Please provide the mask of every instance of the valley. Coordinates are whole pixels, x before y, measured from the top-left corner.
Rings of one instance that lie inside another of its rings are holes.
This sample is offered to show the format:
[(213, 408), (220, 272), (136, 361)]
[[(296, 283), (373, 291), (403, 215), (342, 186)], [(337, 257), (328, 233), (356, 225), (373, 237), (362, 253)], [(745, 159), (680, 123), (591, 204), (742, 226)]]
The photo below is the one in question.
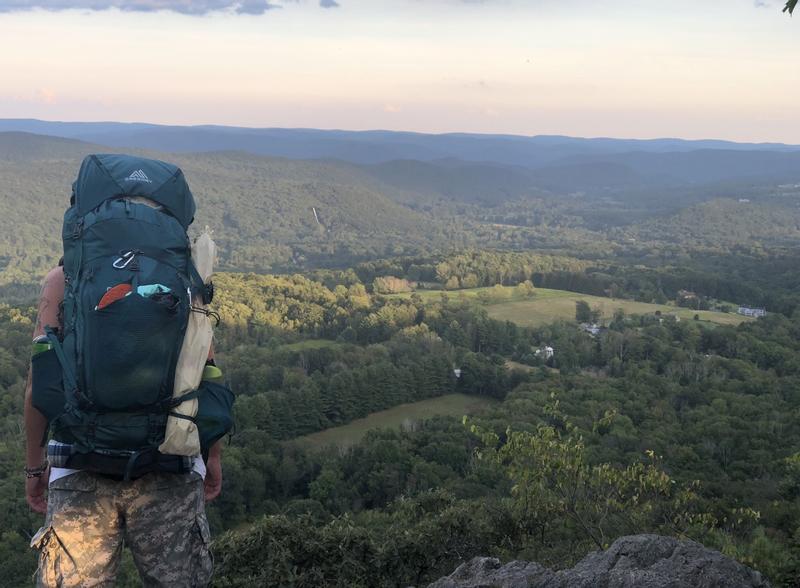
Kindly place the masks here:
[[(235, 395), (236, 428), (223, 450), (224, 492), (207, 510), (216, 537), (219, 586), (245, 585), (268, 568), (272, 586), (288, 585), (301, 578), (345, 578), (354, 586), (422, 583), (451, 571), (463, 557), (491, 552), (510, 559), (529, 552), (553, 568), (573, 565), (575, 555), (598, 546), (593, 537), (645, 532), (690, 536), (762, 571), (777, 586), (790, 586), (800, 569), (794, 550), (799, 519), (797, 454), (800, 450), (797, 380), (800, 369), (800, 177), (795, 146), (502, 137), (327, 134), (331, 146), (315, 143), (305, 131), (248, 132), (127, 127), (55, 127), (69, 138), (31, 134), (43, 126), (18, 122), (12, 131), (0, 121), (0, 421), (2, 433), (0, 492), (0, 559), (9, 564), (9, 578), (29, 577), (33, 563), (26, 546), (37, 525), (11, 472), (20, 470), (22, 406), (38, 283), (61, 254), (60, 224), (76, 169), (85, 154), (117, 149), (176, 162), (184, 169), (199, 204), (195, 227), (210, 226), (220, 248), (213, 309), (222, 319), (215, 333), (215, 356)], [(738, 304), (768, 310), (760, 319), (737, 315)], [(265, 552), (281, 544), (270, 564), (239, 555)], [(125, 559), (120, 585), (135, 586), (132, 563)], [(553, 492), (582, 479), (567, 501)], [(200, 150), (186, 145), (219, 134)]]

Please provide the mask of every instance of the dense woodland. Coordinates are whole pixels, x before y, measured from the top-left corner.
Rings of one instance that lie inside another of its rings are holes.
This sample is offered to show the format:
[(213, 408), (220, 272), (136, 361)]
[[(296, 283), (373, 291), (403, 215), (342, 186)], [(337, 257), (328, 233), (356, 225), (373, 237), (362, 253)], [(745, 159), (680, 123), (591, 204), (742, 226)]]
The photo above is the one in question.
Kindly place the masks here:
[[(614, 189), (564, 191), (553, 173), (532, 187), (529, 176), (480, 173), (470, 187), (453, 179), (477, 168), (440, 163), (409, 176), (410, 162), (367, 168), (339, 163), (284, 161), (237, 153), (170, 156), (185, 169), (201, 204), (196, 225), (212, 225), (221, 248), (222, 273), (217, 274), (214, 308), (223, 319), (215, 334), (218, 361), (236, 394), (236, 430), (225, 443), (223, 494), (208, 510), (216, 538), (217, 586), (409, 586), (433, 580), (475, 554), (528, 559), (564, 567), (623, 534), (650, 531), (696, 539), (762, 571), (777, 586), (800, 586), (800, 215), (798, 187), (772, 181), (675, 187), (620, 184)], [(68, 197), (68, 183), (88, 145), (63, 140), (0, 135), (0, 211), (0, 558), (8, 586), (26, 586), (35, 563), (27, 543), (42, 521), (27, 509), (22, 490), (22, 400), (29, 358), (36, 283), (59, 256), (59, 219)], [(539, 287), (645, 302), (675, 302), (688, 290), (700, 304), (764, 306), (769, 316), (734, 327), (662, 316), (614, 314), (594, 336), (579, 327), (594, 311), (578, 306), (575, 319), (532, 328), (490, 319), (491, 290), (469, 299), (461, 290), (511, 285), (517, 297), (535, 299)], [(296, 439), (389, 408), (456, 392), (493, 400), (487, 409), (466, 418), (440, 416), (374, 432), (353, 447), (318, 449)], [(120, 585), (136, 586), (129, 561)]]
[[(595, 169), (559, 168), (557, 176), (531, 173), (519, 167), (450, 161), (433, 162), (393, 161), (371, 167), (334, 161), (305, 161), (276, 159), (239, 152), (165, 154), (127, 150), (172, 161), (183, 167), (199, 203), (195, 227), (212, 226), (220, 249), (221, 267), (228, 271), (294, 273), (326, 268), (342, 270), (377, 259), (418, 257), (426, 260), (467, 250), (536, 251), (593, 262), (613, 260), (615, 265), (674, 271), (697, 271), (718, 280), (742, 281), (729, 272), (775, 259), (796, 259), (794, 248), (800, 239), (799, 176), (792, 154), (713, 151), (684, 152), (664, 161), (682, 181), (652, 180), (644, 184), (621, 181), (617, 163), (598, 176)], [(39, 277), (58, 260), (61, 220), (80, 161), (87, 153), (108, 152), (110, 148), (76, 141), (22, 133), (0, 133), (0, 298), (24, 303), (34, 296)], [(764, 174), (737, 180), (723, 178), (750, 169)], [(644, 166), (640, 173), (649, 172), (649, 156), (639, 161), (633, 156), (626, 164)], [(771, 156), (781, 166), (769, 176)]]
[[(224, 320), (216, 335), (220, 362), (237, 394), (237, 428), (224, 452), (225, 492), (209, 511), (217, 536), (218, 585), (407, 585), (431, 580), (476, 553), (530, 558), (555, 566), (570, 564), (587, 550), (607, 545), (620, 534), (649, 531), (693, 537), (765, 572), (778, 585), (792, 586), (800, 573), (798, 554), (800, 519), (800, 343), (800, 313), (779, 314), (733, 328), (618, 313), (597, 338), (567, 321), (533, 329), (491, 320), (482, 306), (447, 295), (434, 302), (377, 295), (359, 277), (379, 270), (375, 264), (345, 272), (321, 271), (317, 277), (220, 274), (216, 309)], [(2, 537), (0, 552), (9, 574), (23, 585), (34, 564), (26, 542), (40, 521), (27, 510), (16, 473), (22, 467), (21, 407), (33, 308), (5, 305), (0, 313), (0, 382), (3, 386)], [(436, 417), (403, 430), (377, 431), (349, 450), (310, 450), (291, 441), (294, 437), (347, 422), (380, 409), (455, 391), (492, 397), (502, 402), (463, 423), (460, 418)], [(488, 276), (504, 265), (511, 281), (538, 277), (543, 270), (580, 269), (547, 257), (480, 254), (462, 254), (433, 267)], [(558, 351), (547, 363), (534, 352), (545, 344)]]

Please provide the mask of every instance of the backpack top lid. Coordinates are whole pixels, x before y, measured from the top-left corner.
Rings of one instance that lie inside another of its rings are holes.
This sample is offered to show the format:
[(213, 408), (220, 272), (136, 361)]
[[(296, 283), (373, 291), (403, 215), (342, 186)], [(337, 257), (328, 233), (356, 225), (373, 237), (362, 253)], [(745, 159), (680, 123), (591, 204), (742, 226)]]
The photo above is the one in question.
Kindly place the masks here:
[(148, 198), (162, 205), (186, 228), (191, 224), (196, 209), (192, 194), (181, 170), (176, 166), (162, 161), (126, 155), (106, 154), (88, 155), (83, 161), (77, 179), (73, 185), (73, 198), (78, 214), (83, 216), (108, 198), (123, 196), (138, 196)]

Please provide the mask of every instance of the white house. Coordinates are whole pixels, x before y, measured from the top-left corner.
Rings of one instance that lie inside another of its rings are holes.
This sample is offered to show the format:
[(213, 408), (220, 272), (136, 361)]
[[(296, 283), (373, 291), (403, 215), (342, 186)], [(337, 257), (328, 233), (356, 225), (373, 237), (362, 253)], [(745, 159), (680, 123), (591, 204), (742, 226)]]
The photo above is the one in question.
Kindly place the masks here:
[(580, 328), (585, 332), (589, 334), (594, 337), (598, 335), (602, 332), (603, 328), (594, 323), (590, 324), (588, 323), (581, 323)]
[(738, 309), (738, 314), (749, 317), (753, 317), (758, 318), (767, 316), (767, 311), (763, 308), (757, 308), (745, 306), (740, 306)]

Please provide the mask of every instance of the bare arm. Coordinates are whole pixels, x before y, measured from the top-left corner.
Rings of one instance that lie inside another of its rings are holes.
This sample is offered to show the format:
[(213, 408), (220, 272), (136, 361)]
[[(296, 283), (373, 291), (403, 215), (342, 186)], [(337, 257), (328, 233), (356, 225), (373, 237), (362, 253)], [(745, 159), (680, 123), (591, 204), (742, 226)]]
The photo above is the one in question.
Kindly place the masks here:
[[(211, 501), (218, 497), (221, 491), (222, 481), (221, 455), (222, 449), (222, 440), (218, 440), (215, 444), (210, 447), (206, 464), (206, 476), (204, 485), (206, 501)], [(208, 361), (214, 361), (214, 347), (212, 342), (208, 355)]]
[(204, 483), (204, 492), (206, 501), (212, 501), (220, 494), (222, 485), (222, 476), (221, 459), (222, 441), (220, 440), (209, 448), (208, 458), (206, 464), (206, 477)]
[[(39, 299), (37, 320), (33, 334), (34, 338), (44, 334), (45, 326), (59, 327), (59, 306), (63, 299), (64, 293), (64, 277), (62, 268), (58, 267), (50, 271), (44, 279)], [(45, 452), (42, 444), (47, 426), (46, 418), (32, 405), (32, 377), (29, 369), (24, 402), (24, 417), (26, 441), (26, 466), (30, 468), (36, 468), (44, 462)], [(28, 479), (26, 485), (26, 493), (29, 504), (36, 512), (43, 512), (46, 508), (46, 501), (44, 497), (44, 492), (47, 483), (45, 475), (40, 477)]]
[[(206, 477), (204, 481), (205, 499), (210, 502), (220, 495), (222, 484), (222, 470), (221, 463), (222, 441), (221, 439), (209, 448), (208, 458), (206, 461)], [(214, 360), (214, 349), (213, 342), (209, 350), (208, 360)]]

